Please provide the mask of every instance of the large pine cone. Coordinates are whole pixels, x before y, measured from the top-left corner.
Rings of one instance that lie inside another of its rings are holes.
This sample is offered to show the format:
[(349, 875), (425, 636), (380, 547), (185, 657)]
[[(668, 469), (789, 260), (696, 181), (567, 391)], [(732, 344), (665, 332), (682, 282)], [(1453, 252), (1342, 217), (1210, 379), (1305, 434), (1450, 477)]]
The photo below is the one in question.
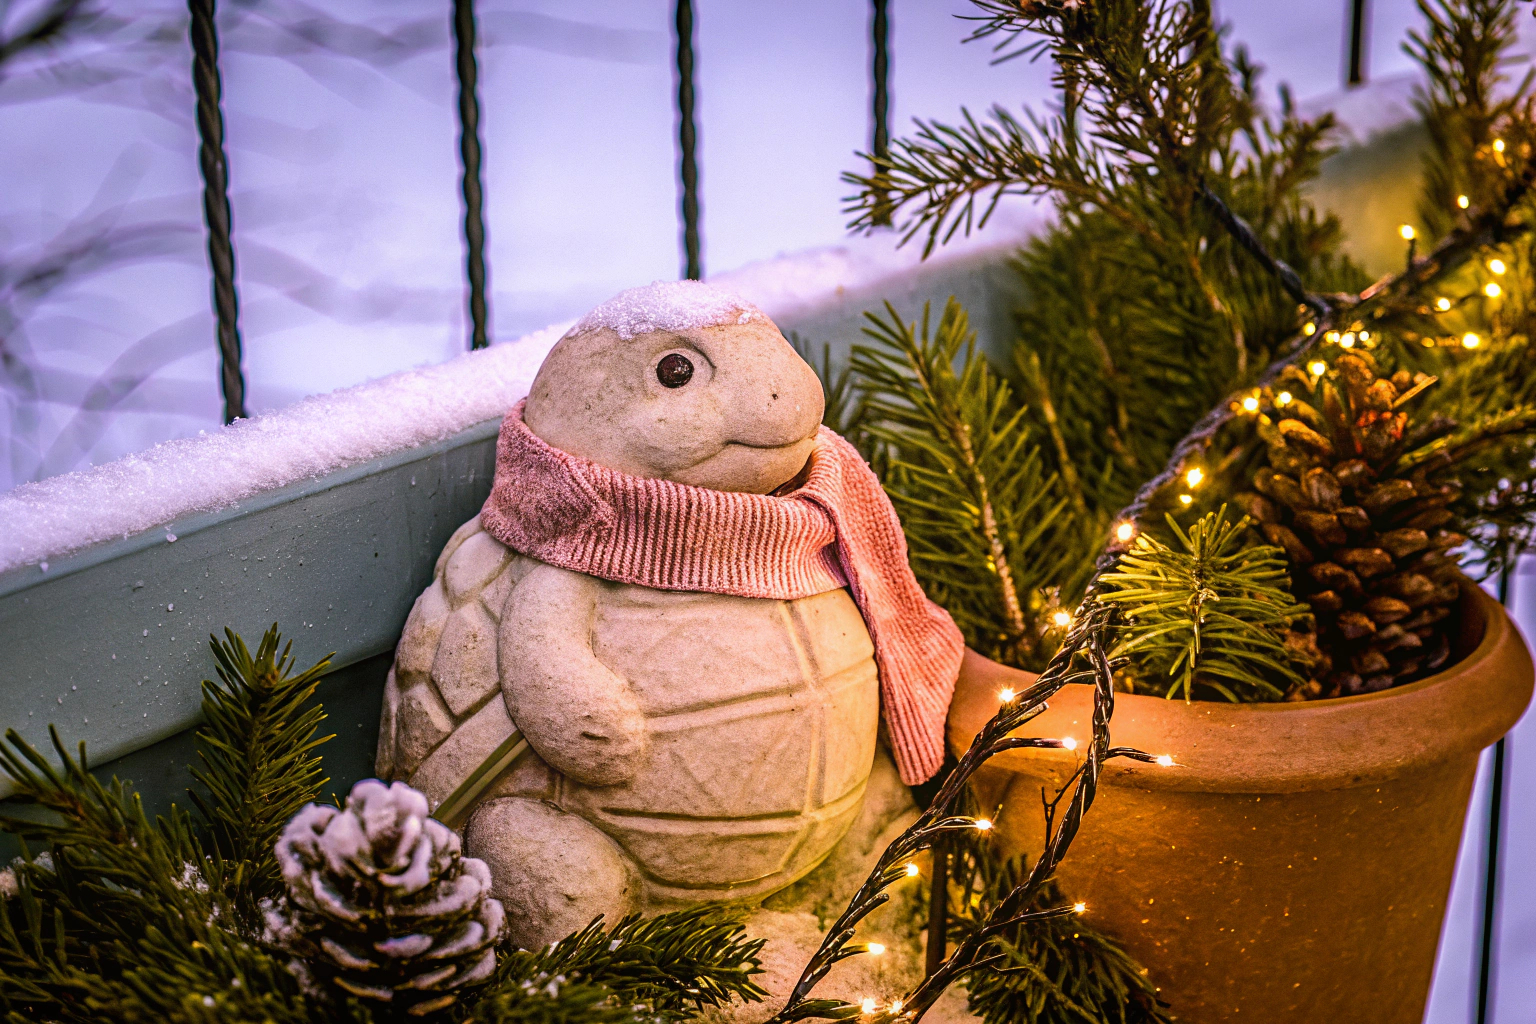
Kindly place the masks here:
[(421, 1017), (451, 1005), (463, 990), (489, 979), (495, 968), (495, 946), (506, 933), (502, 904), (487, 895), (491, 878), (483, 860), (461, 857), (459, 836), (429, 816), (425, 796), (403, 784), (366, 780), (355, 784), (343, 809), (310, 803), (290, 821), (275, 849), (287, 888), (287, 899), (267, 908), (267, 942), (296, 955), (295, 972), (314, 990), (323, 994), (333, 985), (363, 999), (385, 1003), (393, 1009)]
[(1255, 492), (1235, 496), (1271, 543), (1284, 548), (1290, 560), (1295, 594), (1309, 602), (1316, 613), (1319, 645), (1330, 661), (1318, 680), (1292, 697), (1335, 696), (1371, 692), (1409, 681), (1440, 667), (1448, 659), (1452, 612), (1459, 595), (1457, 563), (1449, 551), (1464, 542), (1450, 507), (1459, 494), (1454, 484), (1436, 482), (1424, 467), (1402, 471), (1402, 457), (1450, 432), (1456, 424), (1440, 419), (1412, 428), (1401, 400), (1419, 383), (1402, 370), (1388, 379), (1376, 375), (1374, 362), (1366, 353), (1345, 353), (1316, 382), (1295, 368), (1267, 399), (1277, 421), (1261, 416), (1258, 434), (1268, 444), (1267, 463), (1253, 477)]

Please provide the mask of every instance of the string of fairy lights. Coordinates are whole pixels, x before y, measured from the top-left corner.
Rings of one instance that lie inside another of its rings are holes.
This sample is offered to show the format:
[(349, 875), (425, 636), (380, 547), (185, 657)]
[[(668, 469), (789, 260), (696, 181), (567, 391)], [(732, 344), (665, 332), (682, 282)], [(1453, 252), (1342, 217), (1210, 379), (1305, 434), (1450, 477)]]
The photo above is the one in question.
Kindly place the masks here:
[[(1468, 196), (1458, 196), (1457, 205), (1467, 216), (1427, 256), (1416, 255), (1417, 231), (1409, 224), (1398, 229), (1409, 248), (1405, 269), (1354, 295), (1324, 297), (1302, 291), (1294, 271), (1270, 255), (1251, 229), (1216, 197), (1202, 189), (1202, 196), (1228, 229), (1314, 317), (1305, 322), (1296, 338), (1251, 387), (1218, 404), (1179, 442), (1162, 471), (1142, 486), (1131, 504), (1117, 516), (1078, 613), (1061, 610), (1051, 613), (1050, 624), (1067, 632), (1061, 646), (1034, 683), (1022, 691), (1001, 689), (998, 712), (983, 726), (920, 818), (887, 848), (804, 969), (784, 1007), (767, 1024), (783, 1024), (812, 1017), (841, 1019), (856, 1011), (870, 1022), (909, 1021), (920, 1018), (951, 982), (992, 959), (985, 952), (993, 939), (1024, 923), (1088, 912), (1085, 902), (1040, 910), (1027, 910), (1054, 873), (1092, 804), (1104, 762), (1121, 757), (1170, 769), (1179, 766), (1174, 756), (1109, 745), (1115, 695), (1107, 642), (1119, 613), (1098, 599), (1099, 580), (1137, 540), (1140, 522), (1160, 494), (1178, 482), (1178, 503), (1187, 508), (1208, 477), (1203, 458), (1221, 428), (1237, 415), (1262, 415), (1262, 398), (1291, 366), (1302, 365), (1315, 382), (1329, 370), (1315, 350), (1320, 343), (1342, 349), (1372, 348), (1379, 340), (1361, 321), (1347, 316), (1375, 304), (1379, 317), (1391, 303), (1403, 301), (1509, 233), (1504, 218), (1536, 184), (1536, 161), (1527, 161), (1488, 208), (1473, 210)], [(1013, 749), (1057, 749), (1076, 754), (1082, 745), (1076, 737), (1025, 737), (1012, 735), (1047, 709), (1047, 701), (1069, 683), (1088, 683), (1095, 687), (1091, 734), (1067, 781), (1046, 805), (1045, 846), (1025, 879), (988, 912), (982, 923), (907, 996), (887, 1000), (865, 995), (854, 1005), (835, 1000), (809, 1001), (811, 991), (838, 961), (857, 955), (883, 956), (889, 947), (881, 941), (853, 942), (862, 920), (889, 900), (889, 886), (922, 875), (914, 856), (923, 850), (938, 850), (945, 836), (959, 831), (990, 832), (995, 824), (988, 818), (954, 813), (974, 772), (995, 755)], [(1424, 339), (1426, 346), (1455, 345), (1474, 351), (1484, 340), (1474, 332), (1464, 332), (1458, 340)], [(1484, 298), (1499, 299), (1504, 289), (1491, 279), (1479, 288)], [(1273, 391), (1273, 404), (1281, 409), (1296, 400), (1289, 391)], [(1494, 257), (1484, 264), (1495, 277), (1505, 275), (1508, 265)], [(1432, 303), (1439, 313), (1449, 312), (1456, 304), (1441, 296)], [(1502, 139), (1491, 146), (1504, 167)]]

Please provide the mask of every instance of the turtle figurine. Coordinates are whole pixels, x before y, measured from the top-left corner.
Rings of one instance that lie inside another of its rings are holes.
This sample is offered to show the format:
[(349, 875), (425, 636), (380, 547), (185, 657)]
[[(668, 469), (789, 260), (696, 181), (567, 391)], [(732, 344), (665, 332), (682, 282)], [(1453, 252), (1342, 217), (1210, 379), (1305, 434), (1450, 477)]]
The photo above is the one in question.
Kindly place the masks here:
[[(380, 777), (407, 781), (428, 796), (439, 819), (462, 831), (467, 853), (487, 862), (517, 944), (535, 949), (592, 921), (716, 900), (755, 902), (799, 879), (825, 858), (858, 815), (877, 749), (882, 691), (942, 744), (943, 715), (958, 667), (961, 640), (951, 621), (915, 589), (894, 514), (856, 451), (820, 425), (824, 400), (819, 380), (766, 315), (742, 299), (693, 281), (625, 291), (584, 318), (551, 349), (528, 394), (503, 424), (494, 489), (481, 515), (456, 530), (437, 560), (433, 581), (411, 610), (388, 678), (377, 759)], [(933, 749), (901, 760), (904, 775), (932, 773)]]

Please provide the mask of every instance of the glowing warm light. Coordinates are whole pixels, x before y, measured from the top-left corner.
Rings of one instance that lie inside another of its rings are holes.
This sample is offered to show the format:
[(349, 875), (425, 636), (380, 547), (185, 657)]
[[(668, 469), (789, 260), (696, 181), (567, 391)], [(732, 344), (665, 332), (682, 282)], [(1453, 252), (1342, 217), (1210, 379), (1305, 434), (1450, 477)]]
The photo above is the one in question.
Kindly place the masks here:
[(1070, 626), (1072, 619), (1071, 614), (1065, 611), (1058, 611), (1052, 614), (1052, 621), (1057, 627), (1064, 628)]
[(1467, 349), (1475, 349), (1480, 345), (1481, 341), (1480, 337), (1475, 333), (1469, 332), (1464, 334), (1461, 340), (1462, 346)]
[(1276, 397), (1277, 404), (1281, 406), (1289, 405), (1293, 401), (1293, 397), (1289, 391), (1281, 391)]
[(873, 1014), (878, 1005), (876, 1000), (867, 996), (861, 1002), (861, 1009), (864, 1014)]
[(1369, 331), (1361, 330), (1358, 334), (1358, 338), (1362, 341), (1369, 341), (1371, 336)]
[(1064, 749), (1071, 751), (1075, 750), (1077, 748), (1078, 744), (1075, 738), (1071, 737), (1066, 737), (1061, 740), (1061, 744)]
[(1313, 335), (1316, 331), (1316, 325), (1312, 322), (1308, 322), (1302, 326), (1302, 333), (1307, 336)]
[(1192, 495), (1186, 494), (1179, 495), (1179, 500), (1183, 505), (1188, 506), (1192, 504), (1193, 500)]
[(1332, 343), (1337, 343), (1341, 336), (1339, 331), (1330, 331), (1325, 334), (1325, 341)]
[(1000, 691), (999, 695), (1001, 702), (1006, 703), (1012, 701), (1015, 696), (1015, 692), (1010, 688), (1005, 688)]
[(920, 873), (920, 867), (915, 863), (907, 863), (905, 871), (907, 877), (917, 877)]
[(1356, 339), (1356, 335), (1352, 332), (1345, 332), (1339, 340), (1341, 347), (1348, 349), (1354, 346)]
[(1448, 298), (1442, 297), (1436, 299), (1435, 305), (1436, 309), (1442, 312), (1447, 311), (1451, 308), (1452, 304)]
[(1135, 525), (1131, 522), (1122, 522), (1117, 527), (1115, 533), (1117, 539), (1121, 542), (1128, 542), (1135, 536)]
[(1488, 267), (1495, 275), (1502, 275), (1506, 272), (1507, 268), (1506, 264), (1501, 259), (1495, 258), (1488, 261)]
[(1073, 911), (1078, 914), (1082, 914), (1086, 912), (1086, 903), (1082, 902), (1073, 903)]
[(1199, 486), (1205, 477), (1202, 469), (1197, 467), (1191, 469), (1186, 472), (1185, 477), (1186, 483), (1192, 488)]
[(869, 953), (876, 956), (883, 955), (886, 951), (886, 947), (883, 943), (873, 942), (868, 944), (867, 949)]
[(1325, 363), (1319, 360), (1309, 363), (1308, 368), (1309, 372), (1314, 376), (1322, 376), (1327, 368)]
[(894, 1014), (899, 1014), (904, 1004), (902, 1000), (896, 998), (890, 1005), (890, 1011)]
[(1464, 195), (1459, 195), (1456, 200), (1458, 208), (1467, 209), (1470, 205), (1470, 200), (1468, 196)]
[(1399, 227), (1399, 234), (1405, 240), (1410, 241), (1416, 238), (1416, 230), (1410, 225), (1404, 224)]
[(1483, 289), (1485, 295), (1491, 298), (1496, 298), (1500, 296), (1502, 292), (1501, 288), (1497, 283), (1489, 282)]
[(974, 826), (977, 830), (985, 832), (989, 830), (993, 827), (993, 823), (988, 819), (978, 819), (974, 822)]
[(1503, 153), (1506, 147), (1504, 140), (1500, 139), (1494, 139), (1492, 146), (1496, 153)]
[(1259, 407), (1259, 401), (1256, 397), (1250, 396), (1243, 399), (1241, 404), (1244, 410), (1248, 412), (1256, 412)]
[(1156, 764), (1163, 767), (1171, 767), (1175, 765), (1175, 761), (1171, 755), (1164, 754), (1157, 757), (1156, 760)]

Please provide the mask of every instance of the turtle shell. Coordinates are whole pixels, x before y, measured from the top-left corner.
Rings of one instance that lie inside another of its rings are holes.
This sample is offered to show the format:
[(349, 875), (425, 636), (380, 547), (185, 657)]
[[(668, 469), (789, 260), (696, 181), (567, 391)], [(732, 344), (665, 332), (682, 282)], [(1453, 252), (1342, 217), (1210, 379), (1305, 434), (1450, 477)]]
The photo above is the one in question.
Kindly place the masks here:
[[(663, 591), (603, 581), (592, 631), (593, 654), (629, 684), (647, 719), (650, 743), (635, 778), (616, 786), (588, 787), (558, 774), (529, 750), (485, 786), (478, 799), (516, 795), (542, 798), (591, 822), (610, 836), (638, 867), (649, 906), (766, 895), (805, 874), (831, 850), (858, 813), (876, 749), (879, 689), (871, 642), (858, 608), (844, 589), (791, 601)], [(472, 521), (456, 532), (437, 563), (434, 582), (417, 601), (405, 628), (388, 685), (378, 756), (380, 777), (404, 778), (439, 802), (484, 764), (515, 727), (504, 708), (496, 662), (501, 610), (532, 562), (509, 551)]]

